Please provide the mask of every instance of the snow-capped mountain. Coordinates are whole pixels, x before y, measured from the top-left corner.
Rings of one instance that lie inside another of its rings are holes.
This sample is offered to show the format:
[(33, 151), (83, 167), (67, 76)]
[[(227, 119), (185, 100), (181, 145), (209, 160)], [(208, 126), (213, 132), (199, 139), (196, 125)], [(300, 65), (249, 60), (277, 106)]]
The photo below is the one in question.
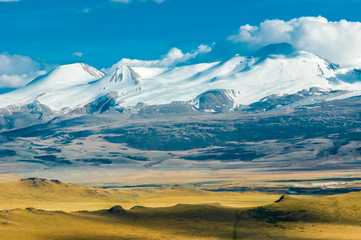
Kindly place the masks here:
[(292, 95), (304, 90), (319, 89), (323, 93), (339, 91), (337, 95), (330, 95), (330, 98), (345, 98), (361, 94), (361, 77), (360, 70), (349, 68), (343, 68), (311, 53), (305, 52), (296, 52), (287, 43), (277, 45), (271, 45), (257, 52), (252, 56), (236, 56), (224, 62), (203, 63), (164, 68), (134, 66), (117, 64), (103, 72), (83, 63), (60, 66), (47, 74), (34, 80), (24, 87), (8, 93), (0, 95), (0, 108), (14, 108), (37, 102), (48, 107), (54, 111), (70, 111), (78, 109), (90, 109), (95, 106), (99, 109), (106, 104), (119, 107), (131, 107), (141, 103), (148, 105), (155, 105), (168, 104), (174, 102), (184, 102), (201, 111), (217, 111), (221, 109), (230, 111), (240, 106), (249, 105), (260, 101), (265, 102), (268, 96), (275, 96)]

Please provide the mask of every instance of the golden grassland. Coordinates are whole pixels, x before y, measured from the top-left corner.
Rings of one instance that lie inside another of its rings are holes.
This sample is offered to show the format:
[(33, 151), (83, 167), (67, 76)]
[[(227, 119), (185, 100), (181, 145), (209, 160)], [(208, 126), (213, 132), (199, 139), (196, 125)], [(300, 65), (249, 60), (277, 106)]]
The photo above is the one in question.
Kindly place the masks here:
[[(0, 233), (1, 239), (50, 240), (73, 240), (144, 239), (220, 239), (281, 239), (294, 240), (299, 239), (308, 240), (315, 239), (324, 240), (329, 239), (344, 240), (360, 239), (361, 233), (360, 211), (354, 209), (354, 198), (361, 197), (360, 192), (349, 197), (349, 194), (339, 196), (316, 198), (309, 200), (287, 198), (280, 202), (254, 208), (231, 208), (215, 204), (203, 205), (177, 205), (173, 207), (161, 208), (152, 208), (136, 207), (128, 211), (119, 208), (114, 211), (108, 210), (89, 212), (85, 211), (69, 213), (61, 212), (54, 212), (32, 209), (22, 209), (4, 211), (0, 212)], [(340, 218), (340, 212), (345, 212)]]
[[(39, 179), (31, 179), (19, 181), (16, 176), (0, 176), (0, 240), (15, 240), (129, 240), (142, 239), (146, 240), (165, 239), (185, 240), (192, 239), (203, 240), (246, 239), (259, 240), (263, 239), (308, 240), (314, 239), (321, 240), (331, 239), (336, 240), (346, 240), (361, 239), (361, 192), (321, 197), (309, 196), (293, 197), (285, 196), (280, 199), (281, 195), (256, 192), (215, 192), (203, 191), (193, 187), (183, 187), (159, 189), (143, 189), (131, 190), (103, 189)], [(304, 179), (310, 175), (294, 175), (263, 175), (263, 181), (275, 179)], [(326, 175), (314, 174), (313, 178), (322, 178)], [(248, 185), (257, 178), (249, 177)], [(356, 176), (349, 173), (335, 176)], [(118, 204), (123, 207), (110, 208)]]
[(127, 209), (137, 205), (149, 207), (164, 207), (173, 206), (179, 203), (188, 204), (199, 204), (218, 203), (225, 206), (240, 207), (250, 207), (259, 206), (271, 203), (278, 199), (281, 195), (255, 192), (242, 193), (230, 192), (214, 192), (204, 191), (193, 188), (187, 188), (181, 187), (170, 189), (153, 189), (125, 190), (93, 188), (77, 185), (60, 183), (47, 180), (35, 179), (34, 180), (0, 183), (0, 209), (9, 209), (33, 207), (48, 210), (74, 211), (85, 210), (95, 210), (109, 208), (115, 205), (120, 205)]
[[(234, 226), (233, 215), (229, 213), (229, 219), (219, 218), (222, 220), (217, 222), (213, 220), (202, 219), (196, 218), (192, 219), (179, 216), (170, 216), (168, 212), (173, 210), (168, 208), (165, 216), (156, 212), (158, 211), (152, 209), (151, 213), (147, 212), (143, 215), (134, 213), (127, 216), (112, 214), (106, 212), (90, 213), (75, 213), (47, 212), (36, 210), (17, 210), (3, 214), (6, 215), (5, 224), (0, 225), (0, 233), (3, 239), (16, 239), (37, 240), (46, 239), (63, 240), (67, 239), (72, 240), (80, 240), (97, 239), (101, 240), (116, 239), (202, 239), (232, 239), (232, 233)], [(201, 206), (200, 209), (205, 209)]]
[[(342, 240), (361, 239), (361, 192), (322, 197), (309, 199), (301, 199), (289, 197), (285, 197), (282, 201), (260, 207), (247, 210), (239, 210), (237, 213), (238, 224), (237, 225), (237, 239), (327, 239)], [(258, 223), (257, 230), (250, 231), (250, 229), (255, 228), (255, 223)]]
[(17, 181), (21, 179), (20, 177), (14, 175), (0, 174), (0, 183), (7, 182), (13, 182)]

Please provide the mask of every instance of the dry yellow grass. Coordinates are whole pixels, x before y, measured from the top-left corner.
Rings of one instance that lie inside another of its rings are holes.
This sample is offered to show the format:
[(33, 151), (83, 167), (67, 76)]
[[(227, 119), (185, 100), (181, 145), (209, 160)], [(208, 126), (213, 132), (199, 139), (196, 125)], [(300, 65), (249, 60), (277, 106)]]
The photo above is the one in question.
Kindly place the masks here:
[(218, 203), (224, 206), (234, 207), (239, 208), (260, 206), (271, 203), (279, 199), (280, 195), (278, 194), (271, 194), (256, 192), (244, 192), (240, 193), (236, 192), (213, 192), (205, 191), (189, 188), (176, 188), (174, 189), (166, 189), (157, 191), (151, 190), (147, 191), (143, 190), (136, 190), (132, 192), (137, 194), (136, 204), (149, 207), (165, 207), (172, 206), (179, 203), (186, 204), (207, 204)]
[(0, 174), (0, 183), (7, 182), (12, 182), (17, 181), (21, 179), (20, 177), (14, 175)]
[[(238, 214), (240, 221), (237, 225), (237, 235), (238, 239), (287, 239), (291, 240), (300, 239), (335, 239), (333, 240), (341, 239), (361, 239), (361, 192), (352, 193), (306, 199), (291, 198), (287, 197), (279, 203), (273, 203), (273, 204), (244, 211), (239, 211)], [(257, 231), (250, 230), (256, 228), (256, 221), (258, 223)]]
[[(51, 212), (33, 209), (8, 211), (0, 212), (0, 233), (1, 239), (12, 240), (94, 240), (120, 240), (124, 239), (133, 240), (139, 239), (146, 240), (162, 239), (167, 240), (204, 240), (208, 239), (213, 240), (237, 239), (260, 240), (274, 239), (283, 240), (353, 240), (360, 239), (361, 229), (361, 224), (352, 216), (342, 220), (337, 220), (323, 216), (318, 220), (314, 219), (312, 214), (316, 208), (310, 209), (308, 217), (290, 219), (286, 221), (269, 222), (267, 217), (274, 217), (274, 214), (266, 215), (264, 220), (251, 215), (256, 209), (244, 209), (228, 208), (217, 205), (178, 205), (174, 207), (162, 208), (136, 208), (127, 212), (111, 212), (107, 211), (66, 213), (62, 212)], [(243, 218), (236, 224), (236, 214), (244, 213)], [(286, 206), (294, 204), (294, 199), (284, 202)], [(343, 210), (350, 206), (334, 206)], [(299, 214), (297, 209), (287, 214)], [(277, 207), (277, 203), (268, 207)], [(285, 205), (281, 201), (280, 206)], [(279, 216), (283, 217), (281, 212)]]
[[(148, 240), (162, 239), (189, 240), (209, 240), (241, 239), (258, 240), (269, 239), (292, 240), (346, 240), (361, 239), (361, 192), (322, 197), (311, 197), (292, 198), (287, 197), (279, 203), (274, 203), (281, 195), (255, 192), (210, 192), (188, 187), (161, 189), (122, 190), (91, 188), (78, 185), (60, 183), (56, 181), (34, 179), (30, 180), (10, 182), (6, 181), (0, 183), (0, 209), (18, 209), (0, 211), (0, 240), (120, 240), (124, 239), (131, 240), (141, 239)], [(129, 211), (112, 212), (98, 209), (108, 209), (115, 205), (120, 205)], [(26, 209), (32, 207), (46, 210)], [(81, 212), (71, 212), (79, 210), (89, 210)], [(131, 208), (136, 205), (145, 206), (141, 207)]]
[(275, 240), (273, 239), (282, 240), (359, 240), (361, 235), (361, 226), (349, 225), (342, 224), (310, 223), (288, 223), (281, 226), (268, 225), (263, 223), (257, 222), (251, 223), (245, 223), (240, 227), (238, 228), (238, 232), (237, 239), (248, 240)]
[(142, 219), (130, 218), (124, 218), (120, 216), (103, 214), (73, 213), (66, 213), (46, 212), (34, 210), (17, 210), (10, 213), (4, 214), (7, 218), (1, 219), (0, 228), (0, 233), (1, 239), (12, 240), (17, 240), (21, 239), (28, 240), (40, 240), (44, 239), (51, 240), (93, 240), (127, 239), (131, 240), (140, 239), (177, 239), (194, 239), (201, 240), (232, 239), (233, 224), (232, 220), (222, 222), (192, 220), (186, 221), (181, 218), (146, 218)]
[(0, 183), (0, 209), (9, 209), (33, 207), (48, 210), (74, 211), (85, 210), (95, 210), (109, 208), (115, 205), (120, 205), (127, 209), (137, 205), (152, 207), (162, 207), (173, 206), (180, 203), (189, 204), (219, 203), (225, 206), (238, 207), (248, 207), (259, 206), (271, 203), (278, 199), (281, 195), (252, 192), (239, 193), (223, 192), (211, 192), (199, 190), (191, 188), (180, 188), (159, 190), (155, 189), (122, 191), (111, 189), (90, 188), (78, 185), (58, 183), (47, 180), (43, 181), (37, 179), (34, 180)]

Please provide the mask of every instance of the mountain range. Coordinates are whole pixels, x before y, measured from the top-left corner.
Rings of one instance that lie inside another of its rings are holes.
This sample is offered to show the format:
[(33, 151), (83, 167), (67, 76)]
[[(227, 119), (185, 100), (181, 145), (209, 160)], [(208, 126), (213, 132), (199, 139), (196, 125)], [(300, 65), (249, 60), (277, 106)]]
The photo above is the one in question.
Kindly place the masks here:
[[(113, 108), (122, 110), (127, 109), (136, 109), (140, 107), (171, 104), (177, 105), (181, 104), (186, 105), (195, 111), (210, 112), (226, 112), (249, 108), (253, 109), (255, 105), (264, 105), (271, 102), (273, 107), (267, 106), (262, 110), (270, 110), (276, 108), (286, 108), (303, 106), (318, 101), (347, 98), (361, 94), (361, 69), (349, 67), (345, 68), (311, 53), (295, 50), (287, 43), (269, 45), (249, 56), (235, 56), (227, 61), (206, 63), (186, 64), (170, 67), (149, 67), (145, 62), (137, 61), (132, 65), (116, 64), (110, 68), (100, 71), (84, 63), (79, 63), (60, 66), (46, 74), (35, 79), (25, 86), (14, 91), (0, 95), (0, 109), (13, 113), (22, 106), (37, 103), (55, 113), (64, 113), (77, 112), (88, 113), (103, 112)], [(275, 105), (275, 98), (281, 103)], [(280, 98), (289, 100), (281, 102)]]
[(236, 56), (224, 62), (200, 63), (185, 63), (170, 67), (155, 67), (145, 61), (122, 61), (108, 69), (98, 70), (83, 63), (60, 66), (43, 76), (37, 78), (22, 88), (0, 95), (0, 173), (57, 178), (68, 181), (76, 181), (83, 177), (87, 179), (90, 173), (98, 174), (100, 169), (109, 176), (118, 176), (121, 172), (125, 174), (134, 170), (188, 170), (201, 169), (205, 170), (238, 169), (245, 171), (299, 171), (345, 169), (360, 170), (361, 152), (360, 122), (361, 90), (361, 70), (355, 67), (343, 67), (311, 53), (296, 51), (287, 43), (268, 45), (250, 56)]

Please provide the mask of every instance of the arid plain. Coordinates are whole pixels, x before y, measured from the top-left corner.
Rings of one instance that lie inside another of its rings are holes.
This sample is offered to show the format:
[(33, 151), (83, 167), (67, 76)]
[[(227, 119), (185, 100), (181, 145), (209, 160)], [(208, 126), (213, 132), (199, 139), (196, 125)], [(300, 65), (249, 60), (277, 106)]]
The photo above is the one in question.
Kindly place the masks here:
[(22, 239), (26, 240), (45, 239), (63, 240), (68, 239), (187, 239), (341, 239), (359, 239), (361, 232), (361, 194), (352, 190), (357, 191), (361, 175), (353, 172), (329, 173), (245, 174), (243, 178), (241, 172), (238, 176), (234, 173), (219, 173), (218, 180), (205, 179), (201, 182), (195, 177), (192, 184), (189, 179), (176, 179), (171, 183), (155, 177), (151, 181), (146, 177), (142, 180), (151, 183), (146, 185), (141, 181), (138, 185), (133, 181), (121, 184), (99, 182), (89, 186), (36, 178), (23, 179), (12, 175), (0, 175), (0, 234), (3, 239)]

